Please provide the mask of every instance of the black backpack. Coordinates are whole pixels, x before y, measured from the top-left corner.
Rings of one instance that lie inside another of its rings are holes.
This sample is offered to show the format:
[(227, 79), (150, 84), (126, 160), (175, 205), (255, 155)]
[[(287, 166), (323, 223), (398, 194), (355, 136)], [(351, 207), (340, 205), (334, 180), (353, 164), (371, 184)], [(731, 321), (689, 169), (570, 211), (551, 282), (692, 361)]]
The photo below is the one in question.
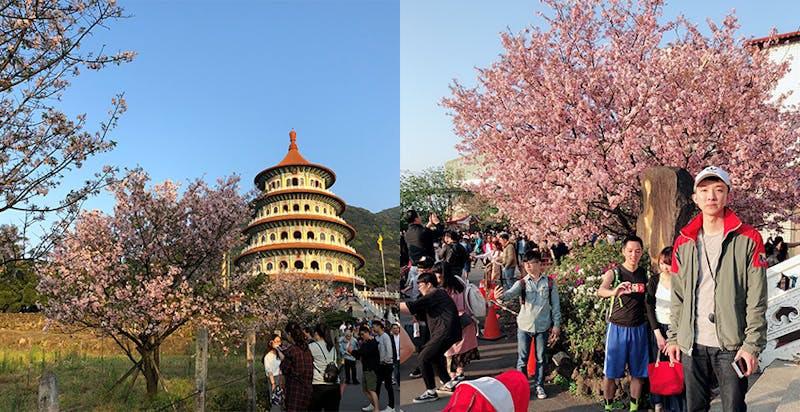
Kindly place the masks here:
[[(334, 361), (329, 362), (326, 366), (322, 374), (323, 376), (323, 381), (327, 383), (337, 383), (339, 374), (339, 369), (335, 362), (335, 353), (334, 356)], [(327, 361), (327, 357), (325, 353), (325, 349), (318, 342), (314, 342), (319, 346), (325, 360)]]

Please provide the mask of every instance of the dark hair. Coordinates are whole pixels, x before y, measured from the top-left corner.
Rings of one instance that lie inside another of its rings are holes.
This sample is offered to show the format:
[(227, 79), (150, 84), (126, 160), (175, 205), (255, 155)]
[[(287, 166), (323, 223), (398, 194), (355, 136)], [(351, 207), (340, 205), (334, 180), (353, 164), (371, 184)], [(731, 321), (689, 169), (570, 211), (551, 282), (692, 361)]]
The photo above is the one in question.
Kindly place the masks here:
[(775, 254), (777, 258), (778, 262), (782, 262), (788, 258), (788, 246), (783, 240), (782, 236), (776, 236), (773, 242), (773, 245), (775, 249)]
[(440, 261), (434, 264), (432, 271), (435, 274), (442, 274), (442, 282), (439, 286), (444, 289), (450, 292), (459, 293), (464, 292), (464, 285), (457, 280), (453, 272), (449, 269), (450, 265), (444, 261)]
[(275, 338), (280, 336), (274, 333), (272, 334), (271, 334), (267, 341), (268, 343), (267, 348), (262, 359), (263, 360), (266, 356), (268, 354), (271, 352), (277, 352), (277, 350), (272, 346), (270, 342), (274, 341)]
[(372, 324), (373, 327), (378, 326), (383, 330), (385, 330), (385, 327), (382, 321), (378, 320), (374, 320), (373, 319)]
[(523, 255), (522, 259), (523, 263), (531, 261), (541, 262), (541, 254), (539, 251), (533, 250), (529, 250)]
[(332, 349), (334, 345), (329, 332), (327, 328), (325, 328), (322, 324), (318, 324), (313, 328), (313, 332), (317, 334), (318, 336), (322, 337), (325, 342), (328, 352)]
[(359, 333), (365, 332), (370, 333), (371, 333), (371, 331), (368, 325), (364, 324), (362, 324), (359, 328)]
[(427, 272), (420, 274), (417, 280), (417, 283), (429, 283), (434, 287), (438, 286), (438, 281), (436, 277), (433, 273)]
[(413, 223), (419, 216), (419, 215), (415, 210), (411, 209), (405, 212), (405, 219), (408, 224)]
[(672, 264), (672, 257), (673, 249), (672, 245), (667, 247), (663, 248), (660, 253), (660, 263), (664, 263), (670, 265)]
[(633, 234), (629, 234), (624, 237), (622, 243), (622, 248), (623, 248), (630, 242), (638, 242), (642, 248), (644, 247), (643, 240), (637, 236)]
[(449, 230), (444, 232), (443, 236), (446, 237), (450, 238), (452, 240), (458, 240), (459, 238), (459, 236), (457, 232), (452, 230)]
[(499, 233), (498, 237), (505, 240), (509, 240), (510, 239), (510, 235), (508, 233), (504, 232), (500, 234)]
[(292, 340), (293, 340), (293, 344), (302, 350), (308, 350), (308, 343), (302, 328), (295, 322), (290, 322), (286, 324), (285, 331)]

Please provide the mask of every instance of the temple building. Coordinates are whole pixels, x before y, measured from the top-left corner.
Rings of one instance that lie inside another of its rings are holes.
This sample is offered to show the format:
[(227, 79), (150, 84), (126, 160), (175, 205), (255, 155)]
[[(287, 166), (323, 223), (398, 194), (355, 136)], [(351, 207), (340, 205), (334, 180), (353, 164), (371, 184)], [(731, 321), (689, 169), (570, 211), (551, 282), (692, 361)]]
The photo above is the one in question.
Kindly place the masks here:
[(311, 163), (300, 154), (296, 141), (296, 132), (291, 130), (288, 153), (281, 162), (258, 173), (254, 181), (261, 194), (254, 200), (254, 215), (245, 230), (246, 245), (236, 259), (236, 263), (255, 261), (255, 273), (263, 273), (272, 277), (284, 274), (331, 281), (353, 285), (365, 285), (365, 279), (356, 275), (356, 270), (363, 266), (366, 260), (347, 244), (356, 236), (356, 231), (340, 217), (346, 206), (344, 201), (329, 191), (336, 178), (334, 172), (327, 167)]

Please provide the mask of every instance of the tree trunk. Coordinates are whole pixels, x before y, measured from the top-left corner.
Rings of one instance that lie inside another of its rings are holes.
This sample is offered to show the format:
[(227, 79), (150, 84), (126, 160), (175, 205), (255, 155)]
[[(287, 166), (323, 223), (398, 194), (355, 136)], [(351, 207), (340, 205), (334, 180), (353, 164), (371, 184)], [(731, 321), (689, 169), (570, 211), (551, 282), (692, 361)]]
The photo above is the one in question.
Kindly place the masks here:
[(137, 351), (142, 355), (142, 373), (146, 381), (147, 396), (152, 399), (156, 395), (158, 390), (159, 378), (158, 367), (159, 369), (159, 346), (155, 345), (154, 346), (149, 345), (142, 347), (137, 347)]

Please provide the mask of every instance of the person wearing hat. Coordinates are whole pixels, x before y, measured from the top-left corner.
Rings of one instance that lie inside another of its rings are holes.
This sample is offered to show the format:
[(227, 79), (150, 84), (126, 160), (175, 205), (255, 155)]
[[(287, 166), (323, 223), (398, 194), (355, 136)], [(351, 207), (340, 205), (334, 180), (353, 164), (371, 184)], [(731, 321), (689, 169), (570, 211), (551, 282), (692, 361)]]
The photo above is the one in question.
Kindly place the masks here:
[(722, 409), (726, 411), (746, 411), (745, 396), (748, 386), (747, 377), (758, 369), (758, 356), (765, 347), (767, 323), (765, 315), (767, 303), (766, 274), (767, 263), (763, 241), (757, 230), (741, 221), (727, 206), (731, 199), (731, 183), (728, 173), (717, 167), (709, 166), (695, 176), (693, 200), (702, 212), (680, 230), (674, 244), (671, 272), (677, 274), (672, 281), (671, 312), (666, 351), (672, 362), (683, 360), (686, 392), (687, 411), (708, 410), (710, 403), (709, 388), (713, 373), (719, 378)]

